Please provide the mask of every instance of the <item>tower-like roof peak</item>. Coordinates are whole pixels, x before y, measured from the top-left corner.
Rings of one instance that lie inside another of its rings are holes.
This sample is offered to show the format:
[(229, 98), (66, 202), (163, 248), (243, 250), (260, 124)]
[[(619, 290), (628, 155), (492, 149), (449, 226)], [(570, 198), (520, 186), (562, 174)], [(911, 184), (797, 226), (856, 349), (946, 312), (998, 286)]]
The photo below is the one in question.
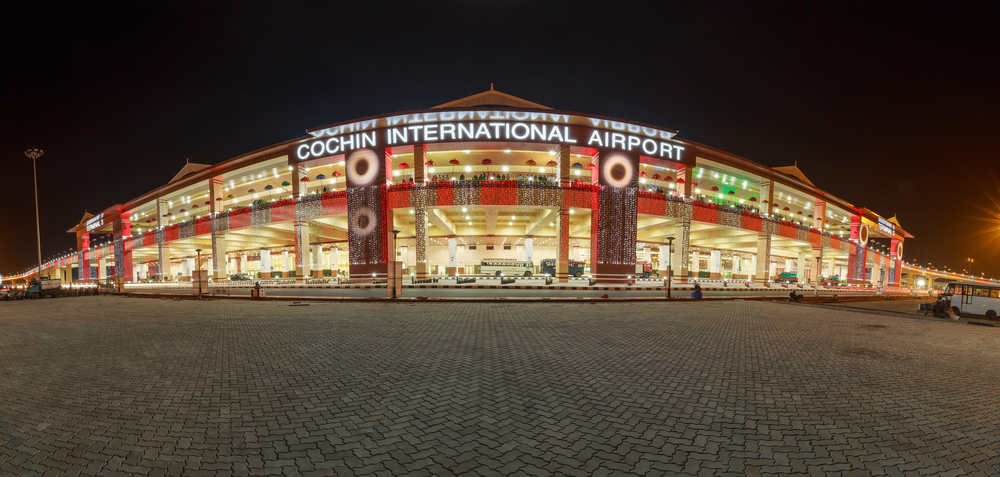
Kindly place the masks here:
[(469, 96), (436, 106), (430, 109), (484, 107), (484, 106), (529, 109), (540, 109), (551, 110), (552, 108), (519, 98), (493, 89), (493, 84), (491, 83), (491, 89), (480, 93)]

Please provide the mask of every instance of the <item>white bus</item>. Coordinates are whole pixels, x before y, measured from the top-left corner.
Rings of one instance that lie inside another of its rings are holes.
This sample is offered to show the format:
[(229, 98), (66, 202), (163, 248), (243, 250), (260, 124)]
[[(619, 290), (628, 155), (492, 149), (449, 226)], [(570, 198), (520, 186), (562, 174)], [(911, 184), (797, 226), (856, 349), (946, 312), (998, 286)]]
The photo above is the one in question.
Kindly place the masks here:
[(1000, 309), (1000, 286), (963, 282), (950, 282), (945, 290), (945, 294), (953, 294), (951, 301), (952, 310), (957, 314), (985, 315), (990, 320), (996, 320)]
[(480, 273), (489, 275), (502, 276), (518, 276), (531, 277), (533, 270), (533, 264), (529, 261), (524, 261), (500, 259), (486, 259), (481, 261)]

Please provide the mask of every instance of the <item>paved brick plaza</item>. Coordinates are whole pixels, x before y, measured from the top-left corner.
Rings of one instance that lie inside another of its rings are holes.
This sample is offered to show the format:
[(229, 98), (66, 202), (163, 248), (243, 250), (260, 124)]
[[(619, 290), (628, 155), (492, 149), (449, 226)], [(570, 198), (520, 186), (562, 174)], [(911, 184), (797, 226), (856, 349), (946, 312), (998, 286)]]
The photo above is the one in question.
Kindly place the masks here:
[(649, 304), (316, 304), (290, 307), (288, 302), (192, 301), (88, 297), (0, 303), (0, 475), (419, 475), (779, 475), (1000, 475), (1000, 367), (1000, 329), (928, 320), (876, 316), (795, 305), (748, 302)]

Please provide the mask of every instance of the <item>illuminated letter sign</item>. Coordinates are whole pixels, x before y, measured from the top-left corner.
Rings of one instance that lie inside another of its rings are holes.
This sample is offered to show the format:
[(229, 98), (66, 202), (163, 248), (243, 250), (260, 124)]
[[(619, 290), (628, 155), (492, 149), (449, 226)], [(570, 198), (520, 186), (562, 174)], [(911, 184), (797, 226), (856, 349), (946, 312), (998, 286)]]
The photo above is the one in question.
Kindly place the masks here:
[(466, 121), (462, 122), (441, 122), (394, 126), (357, 133), (346, 133), (290, 145), (288, 151), (290, 164), (294, 164), (319, 158), (349, 153), (358, 149), (370, 149), (420, 144), (476, 140), (543, 143), (571, 146), (583, 146), (618, 151), (662, 159), (694, 166), (694, 150), (676, 141), (621, 131), (614, 131), (577, 125), (513, 121)]
[(103, 222), (104, 214), (102, 213), (88, 220), (86, 224), (86, 229), (88, 232), (99, 228), (104, 225), (104, 220)]

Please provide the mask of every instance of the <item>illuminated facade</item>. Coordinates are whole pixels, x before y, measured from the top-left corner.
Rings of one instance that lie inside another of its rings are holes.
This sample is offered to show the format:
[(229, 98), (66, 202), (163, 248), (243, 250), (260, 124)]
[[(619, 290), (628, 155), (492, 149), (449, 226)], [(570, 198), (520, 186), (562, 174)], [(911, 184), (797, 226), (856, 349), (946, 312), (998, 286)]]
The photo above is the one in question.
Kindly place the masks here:
[[(478, 274), (482, 259), (532, 261), (538, 274), (543, 259), (557, 259), (557, 280), (568, 280), (568, 262), (585, 261), (585, 273), (603, 282), (620, 282), (636, 275), (643, 262), (663, 278), (669, 268), (676, 279), (701, 278), (764, 282), (783, 278), (806, 283), (838, 276), (842, 283), (900, 286), (903, 242), (909, 236), (893, 218), (888, 220), (816, 188), (796, 167), (772, 168), (678, 137), (676, 131), (604, 117), (558, 111), (492, 90), (426, 110), (377, 116), (309, 130), (307, 136), (246, 154), (212, 166), (189, 164), (166, 186), (88, 217), (70, 231), (78, 236), (78, 251), (47, 264), (48, 275), (83, 280), (117, 278), (119, 282), (188, 280), (195, 267), (209, 270), (216, 281), (241, 273), (252, 278), (310, 280), (337, 277), (384, 277), (393, 254), (414, 278)], [(674, 237), (672, 252), (667, 249), (667, 237)]]

